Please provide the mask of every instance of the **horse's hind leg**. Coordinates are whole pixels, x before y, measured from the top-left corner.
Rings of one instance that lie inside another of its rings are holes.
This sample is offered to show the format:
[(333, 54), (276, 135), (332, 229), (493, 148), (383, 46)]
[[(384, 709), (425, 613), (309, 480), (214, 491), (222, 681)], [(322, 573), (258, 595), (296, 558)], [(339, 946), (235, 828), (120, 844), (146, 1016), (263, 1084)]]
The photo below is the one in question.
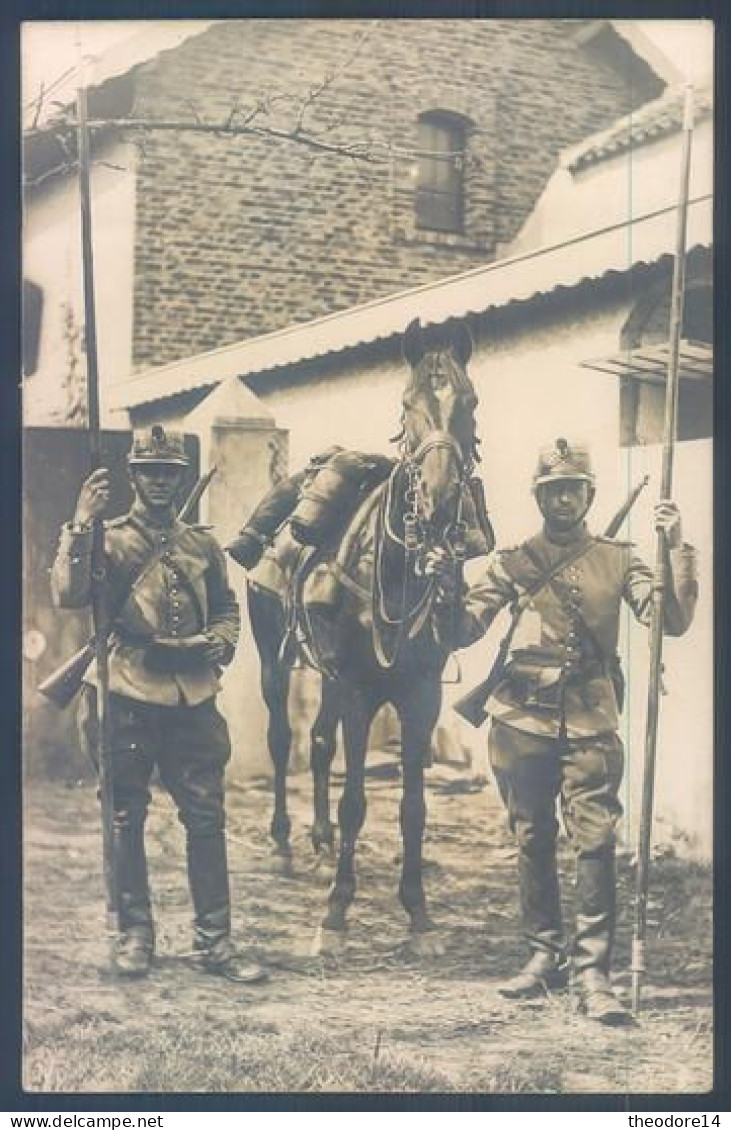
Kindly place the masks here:
[(320, 706), (317, 716), (311, 730), (311, 766), (313, 777), (314, 805), (314, 819), (311, 836), (314, 849), (318, 852), (324, 847), (333, 852), (334, 846), (334, 826), (330, 819), (330, 772), (336, 749), (336, 733), (341, 714), (341, 700), (338, 684), (328, 679), (323, 679)]
[(422, 848), (426, 817), (426, 807), (424, 795), (424, 768), (429, 752), (432, 733), (438, 717), (441, 698), (440, 684), (424, 679), (404, 702), (398, 704), (402, 730), (403, 792), (400, 810), (400, 819), (403, 841), (403, 862), (399, 890), (399, 897), (410, 919), (410, 930), (413, 947), (423, 956), (437, 956), (444, 950), (441, 941), (435, 933), (435, 927), (428, 913), (422, 878)]
[(276, 666), (267, 672), (262, 671), (262, 689), (269, 712), (268, 743), (274, 770), (274, 809), (270, 829), (277, 853), (286, 857), (291, 857), (290, 833), (291, 822), (287, 809), (287, 778), (292, 738), (288, 715), (289, 674)]
[(248, 603), (251, 625), (261, 662), (261, 687), (269, 718), (267, 733), (268, 746), (274, 769), (274, 811), (270, 827), (270, 833), (275, 843), (275, 851), (287, 860), (291, 857), (290, 835), (291, 823), (287, 810), (287, 776), (292, 738), (292, 732), (288, 715), (288, 703), (290, 672), (288, 667), (279, 662), (279, 652), (284, 633), (284, 618), (281, 606), (275, 596), (248, 589)]
[(352, 690), (344, 703), (343, 728), (346, 768), (346, 779), (338, 810), (340, 841), (336, 876), (328, 898), (328, 911), (321, 925), (320, 948), (324, 950), (342, 948), (347, 928), (347, 912), (354, 898), (356, 885), (354, 860), (357, 838), (364, 822), (366, 810), (365, 783), (365, 760), (368, 736), (375, 709), (359, 692)]

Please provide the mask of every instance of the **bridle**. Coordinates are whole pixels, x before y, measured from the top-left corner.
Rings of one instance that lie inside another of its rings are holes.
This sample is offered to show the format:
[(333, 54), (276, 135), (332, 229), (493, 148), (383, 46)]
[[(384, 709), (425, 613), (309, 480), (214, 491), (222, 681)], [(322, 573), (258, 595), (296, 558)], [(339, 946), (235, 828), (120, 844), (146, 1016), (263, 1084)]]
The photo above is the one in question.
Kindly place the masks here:
[[(420, 484), (422, 463), (428, 453), (436, 449), (449, 450), (455, 457), (458, 470), (458, 485), (455, 517), (444, 529), (440, 540), (451, 554), (455, 572), (455, 584), (459, 586), (466, 553), (465, 537), (466, 525), (462, 517), (463, 499), (473, 468), (472, 457), (466, 458), (461, 443), (450, 433), (441, 429), (431, 429), (412, 451), (404, 434), (399, 439), (399, 459), (387, 482), (377, 515), (372, 596), (373, 643), (379, 665), (385, 669), (393, 669), (405, 641), (414, 639), (423, 628), (431, 613), (436, 594), (437, 580), (433, 576), (419, 585), (420, 591), (413, 594), (414, 580), (423, 577), (423, 557), (434, 540), (430, 538), (429, 524), (424, 516)], [(384, 583), (385, 557), (389, 544), (402, 547), (402, 580), (399, 607), (394, 613), (387, 608)], [(396, 490), (404, 479), (406, 484), (403, 494), (403, 537), (393, 526), (392, 515), (396, 510)], [(392, 633), (392, 640), (387, 645), (386, 632)]]

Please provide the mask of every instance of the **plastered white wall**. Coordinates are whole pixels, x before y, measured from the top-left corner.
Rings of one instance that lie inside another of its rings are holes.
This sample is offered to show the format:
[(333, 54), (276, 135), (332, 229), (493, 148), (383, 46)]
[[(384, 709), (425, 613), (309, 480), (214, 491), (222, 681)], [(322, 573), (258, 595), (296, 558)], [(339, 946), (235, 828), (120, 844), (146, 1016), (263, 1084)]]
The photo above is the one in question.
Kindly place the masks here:
[[(71, 306), (76, 327), (84, 327), (81, 257), (81, 226), (77, 179), (71, 175), (50, 181), (29, 200), (23, 219), (23, 276), (43, 288), (44, 298), (37, 372), (25, 379), (23, 403), (24, 423), (29, 426), (63, 422), (65, 406), (63, 378), (68, 366), (68, 346), (64, 334), (65, 307)], [(106, 415), (104, 387), (127, 376), (131, 369), (135, 188), (134, 147), (119, 143), (109, 146), (91, 168), (92, 221), (98, 356), (103, 426), (126, 427), (126, 421), (120, 414)]]

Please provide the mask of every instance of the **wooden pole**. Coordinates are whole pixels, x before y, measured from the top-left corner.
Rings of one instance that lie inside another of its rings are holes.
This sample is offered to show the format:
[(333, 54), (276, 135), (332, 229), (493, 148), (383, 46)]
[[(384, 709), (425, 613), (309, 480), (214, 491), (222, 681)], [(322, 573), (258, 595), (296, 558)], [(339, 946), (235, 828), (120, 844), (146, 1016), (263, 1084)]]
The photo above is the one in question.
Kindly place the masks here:
[[(97, 517), (93, 523), (91, 568), (94, 645), (97, 674), (97, 750), (102, 826), (102, 854), (108, 931), (112, 939), (116, 938), (119, 928), (118, 880), (114, 857), (114, 815), (112, 790), (111, 741), (109, 710), (108, 613), (103, 520)], [(96, 471), (102, 464), (98, 360), (95, 306), (89, 147), (87, 121), (86, 91), (83, 78), (77, 94), (77, 125), (85, 334), (87, 365), (87, 406), (91, 469)]]
[[(646, 969), (645, 947), (658, 723), (662, 668), (662, 652), (666, 585), (669, 565), (665, 534), (658, 530), (652, 594), (650, 633), (650, 665), (643, 779), (637, 862), (635, 914), (635, 927), (632, 948), (632, 1009), (636, 1016), (640, 1009), (642, 977)], [(685, 91), (683, 118), (683, 142), (670, 319), (670, 347), (666, 385), (661, 484), (661, 500), (669, 500), (672, 495), (673, 463), (677, 423), (680, 341), (681, 337), (685, 275), (686, 238), (693, 114), (692, 89), (689, 85)]]

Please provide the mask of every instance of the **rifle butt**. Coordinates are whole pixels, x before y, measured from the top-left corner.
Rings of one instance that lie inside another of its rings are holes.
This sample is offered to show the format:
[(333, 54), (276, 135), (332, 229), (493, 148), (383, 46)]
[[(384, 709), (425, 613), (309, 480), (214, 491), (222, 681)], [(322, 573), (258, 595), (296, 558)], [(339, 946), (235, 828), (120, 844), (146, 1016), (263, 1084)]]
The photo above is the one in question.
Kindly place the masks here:
[(486, 705), (491, 693), (491, 687), (484, 681), (455, 702), (452, 707), (455, 712), (472, 726), (478, 728), (484, 724), (488, 717)]
[(66, 708), (73, 700), (82, 686), (84, 677), (94, 657), (94, 647), (92, 643), (87, 643), (41, 683), (37, 687), (38, 692), (60, 709)]

